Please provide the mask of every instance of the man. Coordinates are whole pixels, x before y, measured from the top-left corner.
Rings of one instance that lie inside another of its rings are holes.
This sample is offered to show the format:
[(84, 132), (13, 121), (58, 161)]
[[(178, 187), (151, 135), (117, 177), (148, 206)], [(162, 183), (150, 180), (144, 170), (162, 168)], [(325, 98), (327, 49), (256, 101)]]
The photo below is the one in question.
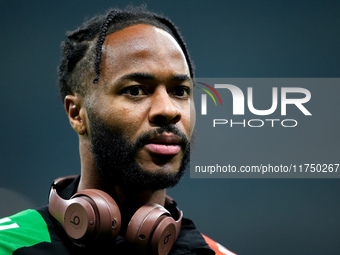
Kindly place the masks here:
[(215, 254), (211, 247), (230, 255), (226, 249), (201, 234), (190, 220), (182, 218), (182, 213), (171, 198), (166, 196), (166, 188), (176, 185), (185, 171), (189, 158), (190, 141), (195, 122), (195, 111), (193, 101), (193, 67), (185, 44), (176, 27), (167, 19), (140, 8), (128, 8), (124, 10), (112, 9), (106, 15), (94, 17), (76, 30), (67, 34), (67, 39), (62, 45), (63, 54), (59, 72), (59, 83), (61, 95), (71, 126), (78, 135), (81, 164), (81, 177), (69, 177), (57, 179), (51, 187), (49, 206), (36, 210), (28, 210), (11, 217), (2, 219), (0, 223), (6, 223), (0, 232), (0, 254), (130, 254)]

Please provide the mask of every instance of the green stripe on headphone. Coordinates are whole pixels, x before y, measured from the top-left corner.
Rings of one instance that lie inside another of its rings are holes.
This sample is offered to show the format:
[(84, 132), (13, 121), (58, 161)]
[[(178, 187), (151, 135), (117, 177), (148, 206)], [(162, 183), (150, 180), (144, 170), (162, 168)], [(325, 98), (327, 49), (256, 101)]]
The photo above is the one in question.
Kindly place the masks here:
[(23, 247), (28, 247), (43, 242), (51, 242), (51, 239), (48, 230), (47, 226), (42, 216), (35, 210), (30, 209), (21, 212), (12, 216), (6, 218), (0, 219), (0, 254), (12, 254), (16, 250)]

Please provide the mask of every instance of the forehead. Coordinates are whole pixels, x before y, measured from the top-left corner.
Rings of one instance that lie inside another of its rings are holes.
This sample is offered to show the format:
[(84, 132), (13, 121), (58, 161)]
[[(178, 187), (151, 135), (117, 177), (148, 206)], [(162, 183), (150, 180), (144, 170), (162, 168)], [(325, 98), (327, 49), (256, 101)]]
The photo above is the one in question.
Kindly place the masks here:
[(128, 26), (122, 30), (109, 34), (106, 38), (103, 46), (102, 65), (102, 71), (104, 76), (109, 75), (110, 78), (123, 75), (129, 72), (158, 72), (161, 70), (174, 73), (175, 74), (185, 74), (189, 75), (189, 71), (186, 59), (181, 48), (175, 39), (167, 32), (162, 29), (150, 25), (142, 24)]

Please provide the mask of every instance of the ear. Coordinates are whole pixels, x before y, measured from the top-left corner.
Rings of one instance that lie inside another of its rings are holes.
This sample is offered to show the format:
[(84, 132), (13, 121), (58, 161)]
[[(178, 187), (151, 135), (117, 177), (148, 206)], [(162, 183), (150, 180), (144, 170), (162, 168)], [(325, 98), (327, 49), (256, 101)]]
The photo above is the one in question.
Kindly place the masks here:
[(84, 135), (86, 132), (86, 120), (85, 122), (86, 111), (81, 99), (79, 96), (75, 95), (67, 95), (64, 100), (64, 104), (65, 110), (67, 114), (72, 128), (80, 135)]

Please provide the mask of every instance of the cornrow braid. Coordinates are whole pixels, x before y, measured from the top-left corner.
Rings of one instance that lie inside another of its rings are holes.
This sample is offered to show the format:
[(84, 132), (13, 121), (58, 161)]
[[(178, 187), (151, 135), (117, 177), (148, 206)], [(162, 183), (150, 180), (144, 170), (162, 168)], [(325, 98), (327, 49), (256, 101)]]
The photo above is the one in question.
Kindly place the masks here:
[(101, 69), (100, 67), (101, 61), (102, 51), (102, 47), (104, 43), (106, 36), (107, 31), (110, 23), (114, 20), (115, 15), (119, 13), (120, 12), (114, 9), (107, 15), (106, 19), (101, 28), (96, 46), (96, 51), (95, 68), (96, 76), (94, 80), (93, 79), (93, 83), (97, 83), (99, 80), (100, 73)]
[(62, 44), (62, 59), (59, 68), (59, 72), (58, 81), (61, 98), (63, 101), (66, 95), (77, 93), (83, 96), (87, 93), (87, 86), (89, 86), (89, 78), (95, 73), (95, 77), (92, 83), (98, 83), (101, 71), (102, 49), (104, 43), (107, 35), (123, 29), (131, 25), (146, 24), (160, 28), (172, 35), (182, 49), (188, 64), (191, 77), (194, 78), (194, 68), (185, 43), (177, 27), (168, 19), (155, 13), (149, 11), (144, 7), (132, 7), (130, 6), (125, 9), (110, 9), (106, 15), (96, 16), (83, 24), (81, 27), (74, 31), (67, 33), (67, 39)]
[(171, 33), (179, 44), (183, 52), (188, 63), (190, 74), (193, 79), (194, 75), (194, 69), (193, 64), (190, 58), (189, 53), (187, 49), (186, 43), (185, 43), (183, 38), (179, 32), (179, 30), (170, 20), (165, 17), (154, 15), (154, 17), (162, 23), (166, 25), (171, 31)]

